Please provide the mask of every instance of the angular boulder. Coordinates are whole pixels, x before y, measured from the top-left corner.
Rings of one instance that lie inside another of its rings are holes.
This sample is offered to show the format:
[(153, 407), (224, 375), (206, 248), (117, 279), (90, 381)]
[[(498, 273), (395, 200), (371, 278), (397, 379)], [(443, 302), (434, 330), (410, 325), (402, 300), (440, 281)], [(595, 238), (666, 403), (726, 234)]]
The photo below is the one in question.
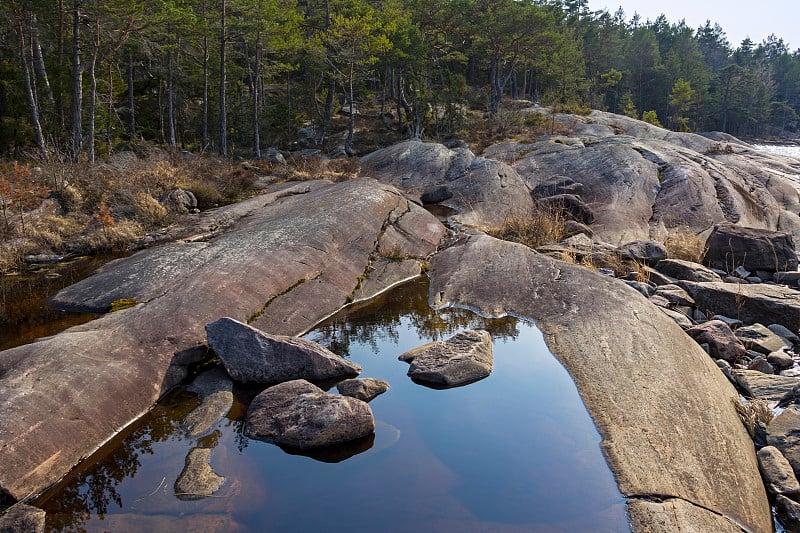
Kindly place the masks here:
[(786, 409), (773, 419), (767, 426), (767, 440), (768, 444), (777, 448), (790, 463), (796, 475), (800, 472), (800, 406), (796, 405), (789, 405)]
[(714, 283), (695, 283), (681, 280), (678, 284), (686, 290), (695, 301), (698, 308), (706, 311), (710, 315), (718, 314), (736, 318), (745, 323), (779, 324), (794, 332), (800, 330), (800, 292), (786, 287), (766, 284), (734, 284), (718, 282)]
[(746, 349), (730, 328), (725, 322), (717, 320), (712, 320), (690, 328), (685, 332), (699, 344), (707, 344), (709, 347), (709, 355), (715, 359), (722, 359), (732, 364), (737, 362), (746, 355)]
[(738, 328), (735, 333), (736, 337), (740, 339), (746, 349), (751, 350), (767, 355), (773, 352), (780, 351), (785, 348), (789, 348), (784, 339), (771, 331), (766, 327), (761, 324), (758, 323)]
[(719, 275), (703, 265), (689, 261), (674, 259), (665, 259), (656, 264), (656, 269), (663, 274), (672, 278), (697, 282), (721, 282), (722, 280)]
[(486, 330), (467, 330), (456, 334), (446, 341), (436, 341), (403, 353), (399, 356), (399, 360), (410, 363), (408, 374), (413, 380), (436, 387), (451, 388), (473, 383), (490, 375), (493, 367), (493, 358), (491, 336)]
[(706, 241), (706, 250), (705, 261), (709, 266), (729, 272), (733, 272), (737, 267), (743, 267), (750, 271), (760, 270), (769, 272), (784, 271), (797, 271), (798, 261), (792, 236), (788, 233), (745, 227), (726, 223), (716, 225)]
[[(674, 526), (653, 531), (772, 531), (772, 517), (750, 437), (730, 401), (739, 395), (710, 357), (669, 318), (621, 281), (535, 253), (526, 247), (475, 234), (436, 255), (430, 262), (431, 296), (434, 306), (458, 305), (472, 308), (489, 317), (512, 314), (533, 320), (542, 331), (549, 348), (571, 374), (603, 440), (601, 444), (623, 494), (629, 497), (633, 531), (647, 531), (645, 515), (633, 513), (640, 506), (648, 506), (647, 515), (667, 517)], [(690, 512), (674, 513), (675, 502)], [(659, 494), (657, 502), (649, 496)]]
[(618, 253), (623, 259), (627, 259), (653, 266), (663, 260), (667, 259), (667, 251), (665, 246), (661, 242), (646, 240), (637, 240), (625, 244), (619, 247)]
[(350, 441), (369, 435), (374, 432), (375, 425), (372, 411), (367, 403), (357, 399), (345, 396), (328, 394), (318, 387), (304, 380), (293, 380), (268, 388), (255, 397), (247, 411), (245, 432), (247, 437), (283, 446), (302, 449), (317, 448)]
[(349, 379), (342, 381), (337, 384), (337, 389), (341, 395), (352, 397), (361, 400), (365, 402), (369, 402), (389, 389), (389, 385), (386, 381), (374, 378), (362, 378), (358, 379)]
[(300, 379), (318, 381), (346, 378), (358, 375), (361, 371), (361, 367), (335, 354), (317, 343), (298, 337), (270, 335), (229, 317), (225, 317), (206, 325), (207, 338), (210, 346), (222, 361), (229, 375), (236, 381), (271, 384)]

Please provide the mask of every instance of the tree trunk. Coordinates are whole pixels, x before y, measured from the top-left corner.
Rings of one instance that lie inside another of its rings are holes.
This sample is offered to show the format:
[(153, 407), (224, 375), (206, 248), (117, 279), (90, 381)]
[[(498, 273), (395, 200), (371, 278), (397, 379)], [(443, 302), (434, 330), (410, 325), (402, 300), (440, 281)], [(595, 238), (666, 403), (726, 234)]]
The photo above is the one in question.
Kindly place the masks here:
[(349, 87), (349, 116), (348, 131), (344, 147), (345, 153), (349, 156), (354, 155), (353, 146), (353, 140), (355, 127), (354, 90), (354, 85), (355, 65), (353, 61), (351, 61), (349, 67), (348, 79)]
[(95, 161), (95, 137), (96, 115), (97, 89), (96, 67), (100, 44), (100, 25), (99, 14), (97, 14), (95, 20), (95, 28), (91, 62), (89, 67), (90, 83), (89, 112), (88, 121), (88, 129), (87, 138), (88, 142), (87, 151), (88, 162), (91, 166)]
[(134, 88), (135, 68), (133, 58), (133, 52), (129, 50), (128, 57), (127, 79), (128, 89), (128, 131), (129, 139), (131, 142), (135, 141), (136, 133), (135, 95)]
[(260, 100), (260, 57), (261, 37), (259, 33), (256, 37), (253, 64), (250, 74), (251, 78), (251, 84), (253, 96), (252, 107), (253, 146), (255, 157), (261, 159), (259, 122)]
[(167, 107), (168, 135), (168, 144), (171, 151), (175, 151), (177, 143), (176, 139), (175, 116), (174, 59), (174, 53), (171, 42), (167, 54), (168, 71), (167, 88)]
[(32, 75), (25, 40), (25, 28), (22, 21), (22, 14), (17, 12), (16, 28), (20, 59), (26, 94), (31, 113), (31, 121), (34, 129), (37, 145), (39, 149), (40, 156), (43, 161), (47, 161), (48, 157), (40, 120), (38, 105), (31, 78)]
[(220, 126), (220, 155), (226, 158), (228, 154), (227, 137), (227, 115), (226, 92), (226, 42), (227, 38), (226, 33), (226, 0), (222, 0), (221, 9), (220, 51), (220, 75), (219, 98)]
[(72, 117), (71, 134), (70, 155), (72, 162), (78, 163), (82, 146), (82, 82), (83, 66), (80, 60), (80, 0), (73, 0), (73, 7), (72, 11), (73, 21), (72, 78)]
[(50, 84), (43, 58), (41, 46), (39, 41), (38, 30), (36, 27), (36, 21), (33, 19), (31, 30), (31, 43), (33, 51), (34, 68), (38, 77), (42, 80), (45, 96), (51, 109), (55, 109), (55, 99)]
[[(209, 143), (208, 122), (209, 77), (209, 50), (208, 35), (204, 29), (203, 38), (203, 94), (202, 117), (202, 147), (201, 151), (205, 152), (208, 148)], [(204, 25), (207, 20), (206, 7), (206, 1), (202, 2), (202, 14)]]

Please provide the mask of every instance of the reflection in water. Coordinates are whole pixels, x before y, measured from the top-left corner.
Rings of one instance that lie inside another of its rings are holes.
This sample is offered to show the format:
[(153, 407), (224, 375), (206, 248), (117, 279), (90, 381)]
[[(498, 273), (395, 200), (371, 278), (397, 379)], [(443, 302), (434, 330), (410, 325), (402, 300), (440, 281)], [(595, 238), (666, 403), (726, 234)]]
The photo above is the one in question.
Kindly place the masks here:
[[(48, 511), (47, 531), (203, 530), (208, 531), (314, 531), (328, 529), (360, 531), (483, 531), (616, 532), (629, 530), (623, 499), (599, 449), (599, 437), (568, 375), (547, 350), (540, 332), (523, 321), (483, 319), (465, 310), (432, 311), (427, 305), (427, 283), (422, 279), (390, 292), (371, 304), (352, 306), (306, 336), (350, 357), (364, 368), (363, 376), (388, 380), (390, 389), (371, 403), (376, 420), (376, 434), (348, 445), (301, 453), (243, 437), (243, 421), (247, 404), (258, 391), (256, 387), (235, 387), (235, 406), (207, 438), (187, 439), (180, 430), (180, 420), (197, 403), (189, 393), (176, 393), (124, 437), (104, 449), (35, 504)], [(467, 328), (484, 328), (493, 334), (495, 369), (488, 378), (458, 389), (434, 390), (419, 386), (406, 377), (407, 364), (397, 360), (400, 353)], [(188, 452), (197, 445), (211, 449), (210, 465), (226, 482), (209, 498), (182, 502), (172, 490)]]
[(58, 311), (46, 304), (46, 298), (59, 290), (84, 278), (91, 272), (115, 257), (107, 256), (86, 257), (59, 264), (43, 266), (18, 275), (8, 276), (0, 276), (0, 351), (27, 343), (37, 338), (50, 335), (74, 325), (86, 322), (97, 315)]

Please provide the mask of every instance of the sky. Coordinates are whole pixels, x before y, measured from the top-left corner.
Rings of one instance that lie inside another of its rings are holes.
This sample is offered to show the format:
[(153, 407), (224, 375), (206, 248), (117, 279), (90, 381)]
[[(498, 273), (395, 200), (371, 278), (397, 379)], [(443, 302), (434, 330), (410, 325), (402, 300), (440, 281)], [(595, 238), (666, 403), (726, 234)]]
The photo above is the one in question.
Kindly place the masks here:
[(655, 20), (662, 12), (672, 24), (684, 19), (689, 27), (694, 29), (704, 25), (706, 20), (711, 20), (712, 26), (716, 22), (721, 26), (733, 48), (738, 47), (742, 40), (749, 36), (754, 43), (760, 43), (773, 33), (789, 45), (790, 52), (800, 49), (800, 0), (749, 0), (745, 2), (737, 0), (669, 0), (665, 1), (643, 0), (588, 0), (589, 8), (593, 11), (605, 9), (613, 14), (621, 6), (628, 21), (636, 11), (645, 20)]

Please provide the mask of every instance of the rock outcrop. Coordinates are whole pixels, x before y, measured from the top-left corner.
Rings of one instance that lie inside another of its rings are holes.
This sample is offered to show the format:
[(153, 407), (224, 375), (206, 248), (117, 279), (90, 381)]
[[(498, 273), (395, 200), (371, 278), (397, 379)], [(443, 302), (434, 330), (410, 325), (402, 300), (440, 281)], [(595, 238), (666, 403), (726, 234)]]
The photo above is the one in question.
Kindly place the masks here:
[[(667, 228), (687, 227), (696, 234), (709, 231), (716, 223), (729, 222), (751, 227), (792, 232), (796, 242), (800, 226), (796, 222), (796, 214), (800, 209), (800, 160), (759, 152), (735, 138), (713, 139), (694, 134), (673, 132), (621, 116), (594, 110), (589, 116), (557, 115), (550, 116), (566, 136), (533, 143), (504, 142), (488, 148), (482, 155), (508, 162), (534, 191), (542, 184), (552, 183), (554, 176), (566, 176), (583, 185), (582, 198), (593, 211), (595, 218), (593, 229), (601, 240), (615, 244), (650, 238)], [(548, 113), (543, 108), (536, 108), (524, 112)]]
[(458, 210), (455, 220), (466, 225), (485, 227), (500, 226), (508, 216), (529, 212), (534, 208), (530, 188), (514, 169), (502, 162), (482, 157), (477, 157), (465, 147), (451, 150), (440, 144), (409, 140), (374, 152), (361, 159), (361, 173), (397, 187), (416, 199), (429, 201), (438, 200), (448, 206)]
[[(156, 400), (186, 377), (186, 365), (206, 356), (204, 325), (226, 315), (273, 334), (298, 335), (354, 299), (371, 296), (420, 272), (422, 260), (435, 251), (446, 230), (436, 218), (409, 201), (394, 188), (365, 178), (332, 185), (326, 182), (307, 182), (282, 186), (241, 203), (201, 215), (196, 225), (184, 231), (180, 241), (155, 247), (110, 263), (92, 276), (54, 296), (53, 303), (62, 308), (105, 312), (116, 299), (131, 298), (140, 303), (51, 337), (0, 353), (0, 486), (1, 491), (18, 500), (37, 493), (61, 478), (80, 460), (148, 410)], [(373, 278), (374, 264), (380, 264), (380, 279)]]
[(372, 411), (366, 402), (351, 397), (328, 394), (318, 387), (304, 380), (294, 380), (270, 387), (254, 398), (247, 411), (245, 432), (248, 437), (283, 446), (302, 449), (317, 448), (350, 441), (369, 435), (374, 432), (375, 425)]
[(299, 379), (314, 381), (333, 380), (357, 376), (361, 371), (361, 367), (335, 354), (317, 343), (298, 337), (271, 335), (229, 317), (225, 317), (206, 325), (206, 329), (209, 345), (222, 361), (229, 375), (237, 381), (270, 384)]
[[(486, 315), (499, 316), (510, 313), (535, 320), (550, 348), (570, 372), (603, 438), (603, 448), (623, 494), (627, 496), (634, 530), (645, 531), (660, 518), (670, 517), (667, 530), (704, 530), (700, 523), (715, 524), (714, 531), (740, 531), (739, 525), (751, 531), (766, 532), (773, 530), (771, 515), (752, 444), (730, 401), (738, 395), (711, 359), (675, 323), (622, 282), (532, 252), (526, 247), (482, 236), (472, 236), (435, 256), (431, 263), (433, 304), (440, 306), (457, 305), (471, 307)], [(667, 431), (653, 431), (653, 428), (671, 428)], [(526, 280), (523, 285), (509, 280)], [(657, 503), (650, 497), (659, 494)]]

